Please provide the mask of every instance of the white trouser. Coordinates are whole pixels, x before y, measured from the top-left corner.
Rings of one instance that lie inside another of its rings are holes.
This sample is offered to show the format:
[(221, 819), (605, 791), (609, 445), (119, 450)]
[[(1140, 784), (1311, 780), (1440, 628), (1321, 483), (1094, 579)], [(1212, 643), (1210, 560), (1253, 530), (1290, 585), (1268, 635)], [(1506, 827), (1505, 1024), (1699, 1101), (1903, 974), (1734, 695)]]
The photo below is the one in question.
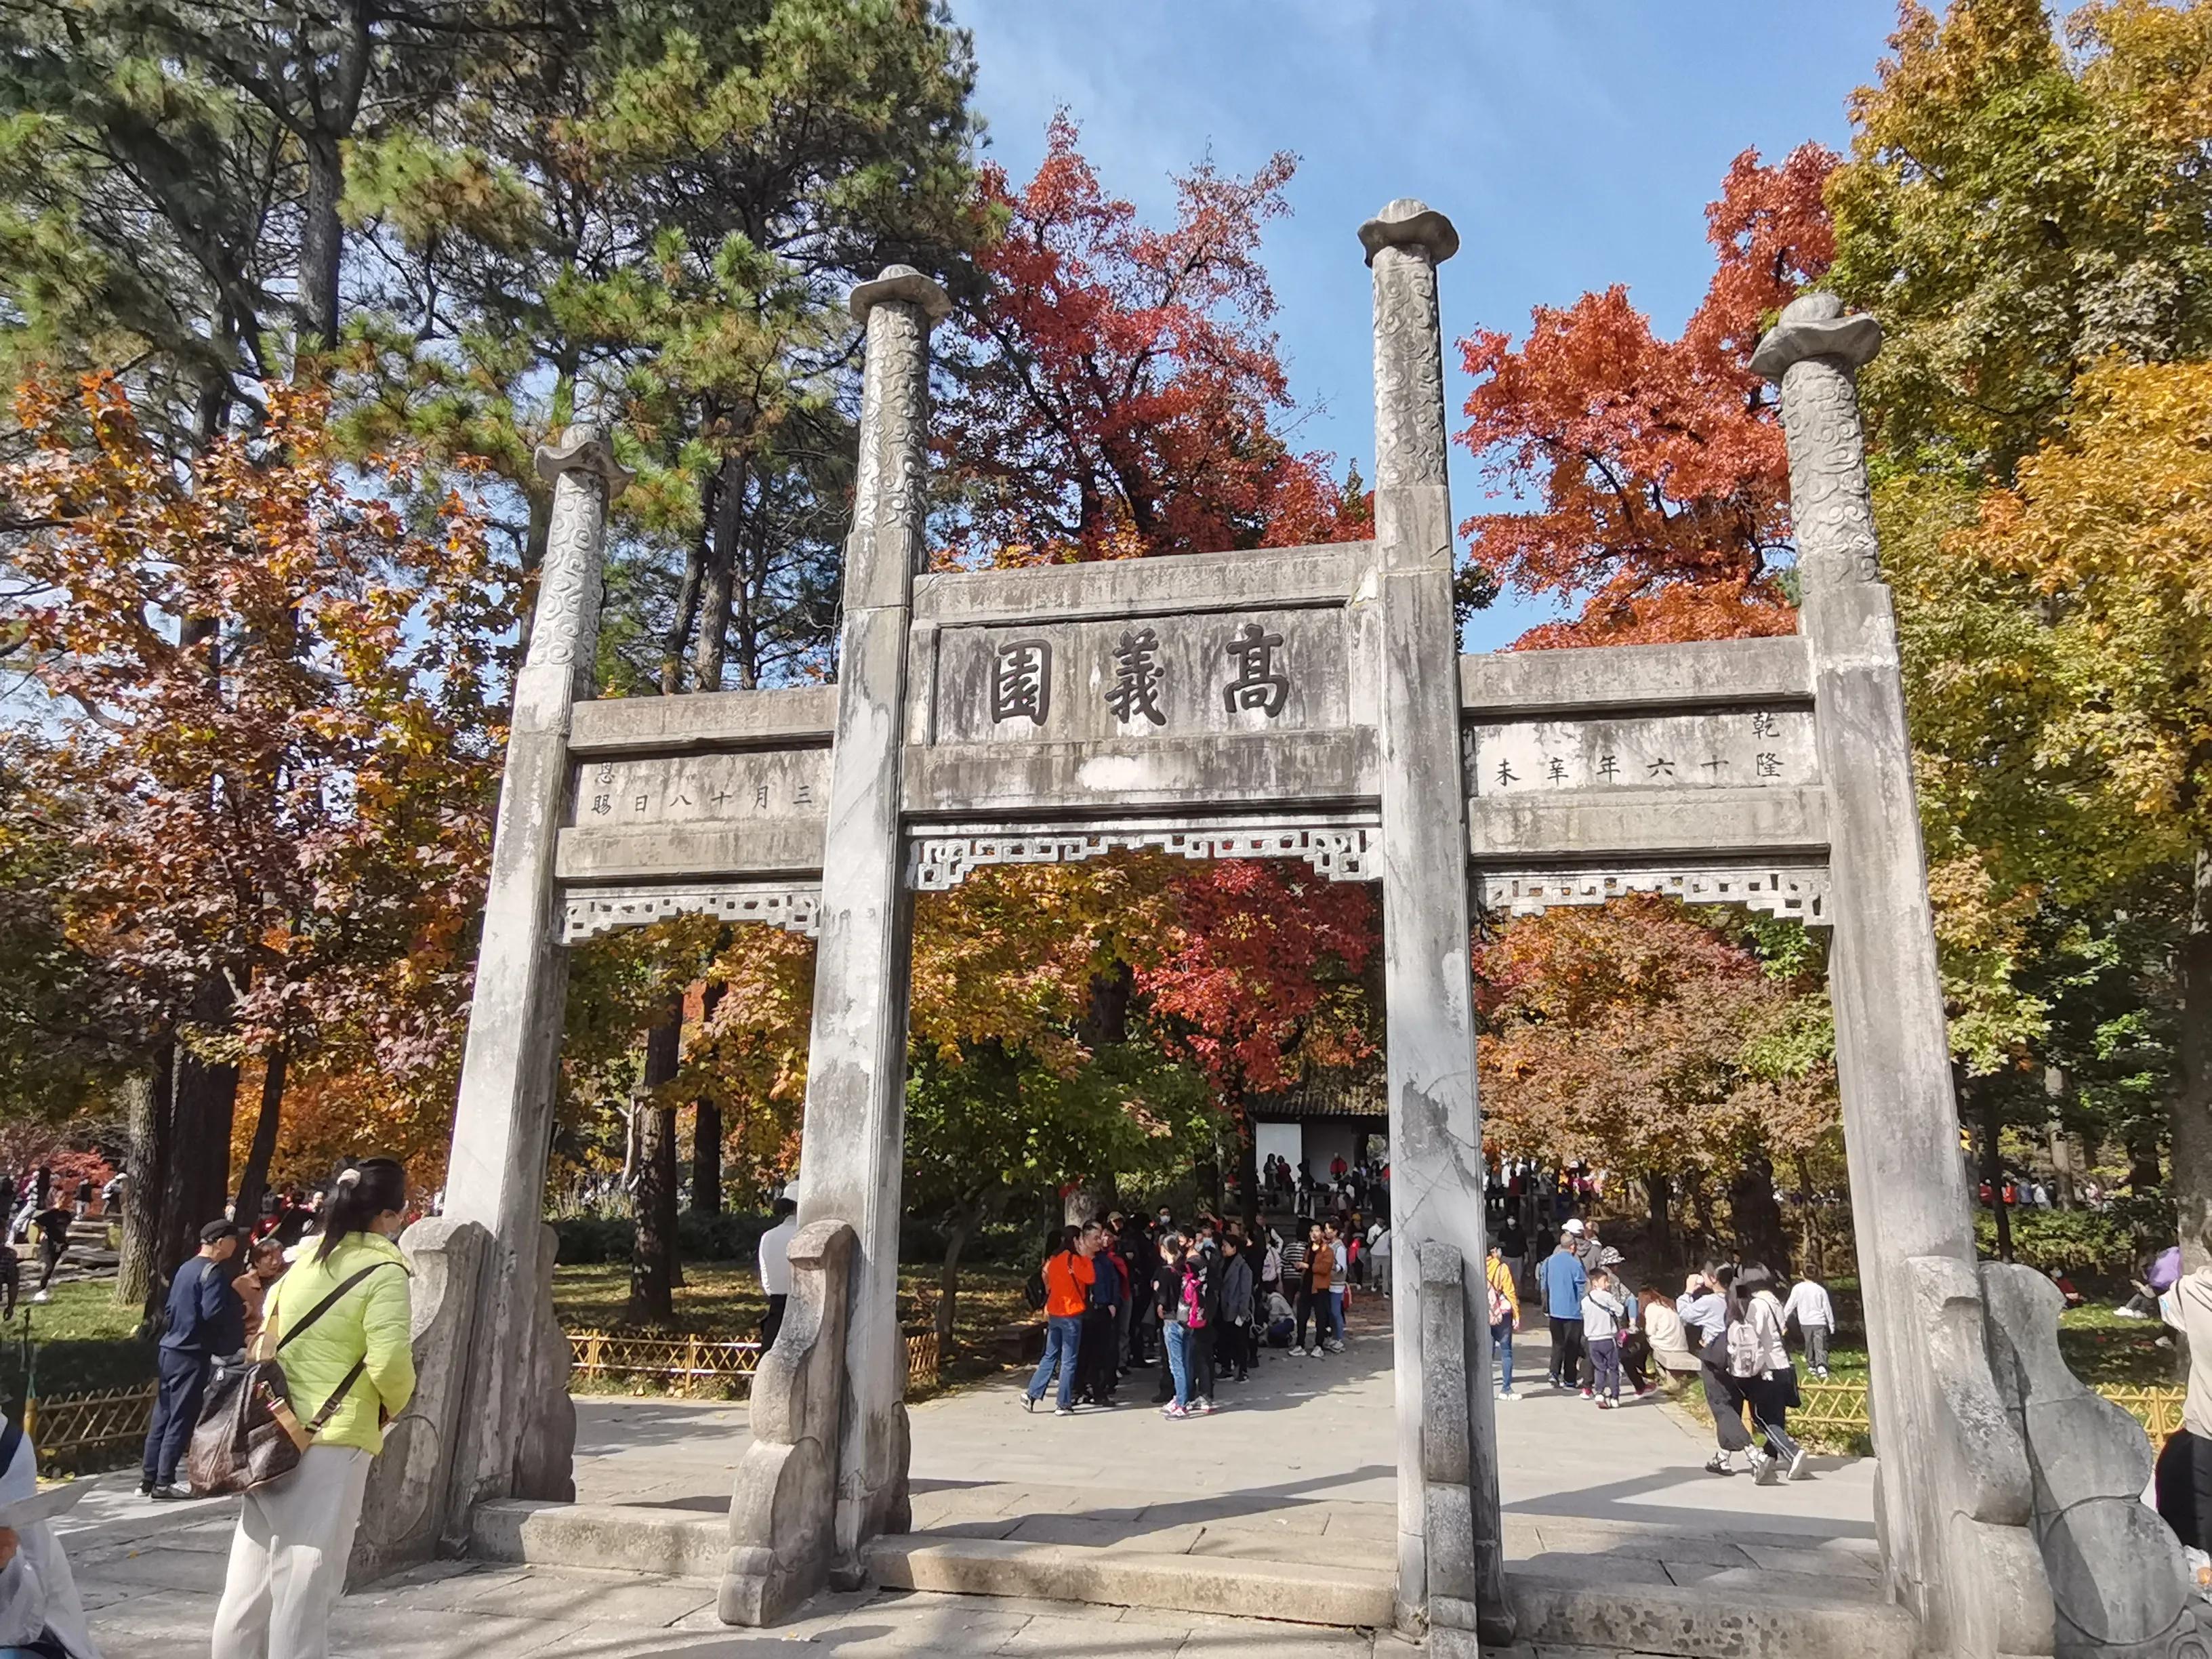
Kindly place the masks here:
[(311, 1445), (291, 1475), (245, 1495), (213, 1633), (212, 1659), (327, 1659), (329, 1616), (343, 1589), (347, 1564), (361, 1512), (372, 1455), (362, 1449), (319, 1444)]

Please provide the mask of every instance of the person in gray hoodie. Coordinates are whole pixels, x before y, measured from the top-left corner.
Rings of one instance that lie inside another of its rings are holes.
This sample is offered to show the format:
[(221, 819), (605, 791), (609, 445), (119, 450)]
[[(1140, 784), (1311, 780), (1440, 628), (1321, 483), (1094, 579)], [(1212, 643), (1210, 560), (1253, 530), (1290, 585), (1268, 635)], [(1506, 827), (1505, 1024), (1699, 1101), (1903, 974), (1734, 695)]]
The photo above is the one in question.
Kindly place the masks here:
[(1248, 1380), (1255, 1307), (1255, 1283), (1251, 1266), (1236, 1234), (1224, 1235), (1220, 1243), (1223, 1262), (1219, 1296), (1222, 1323), (1226, 1331), (1225, 1340), (1218, 1345), (1218, 1364), (1229, 1370), (1238, 1382)]

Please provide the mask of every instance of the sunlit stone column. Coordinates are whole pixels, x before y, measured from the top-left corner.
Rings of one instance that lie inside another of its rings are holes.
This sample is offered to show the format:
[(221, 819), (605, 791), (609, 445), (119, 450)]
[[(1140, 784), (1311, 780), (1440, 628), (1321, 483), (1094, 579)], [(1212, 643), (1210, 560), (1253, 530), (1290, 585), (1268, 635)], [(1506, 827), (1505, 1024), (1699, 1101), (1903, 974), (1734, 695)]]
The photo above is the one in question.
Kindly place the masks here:
[(942, 288), (910, 268), (895, 265), (853, 292), (852, 310), (867, 326), (854, 520), (847, 546), (838, 705), (823, 859), (818, 952), (801, 1159), (800, 1222), (847, 1221), (859, 1238), (851, 1273), (846, 1395), (837, 1474), (835, 1583), (858, 1583), (861, 1546), (878, 1533), (906, 1529), (908, 1432), (903, 1398), (907, 1367), (896, 1306), (902, 1150), (910, 898), (905, 888), (899, 824), (908, 620), (913, 580), (923, 564), (929, 331), (950, 307)]
[(2051, 1653), (2050, 1593), (2027, 1523), (2030, 1496), (2025, 1452), (2004, 1418), (1988, 1364), (1968, 1193), (1956, 1143), (1958, 1122), (1890, 591), (1882, 580), (1854, 374), (1879, 349), (1881, 329), (1870, 316), (1846, 316), (1835, 296), (1815, 293), (1792, 301), (1755, 352), (1753, 366), (1780, 386), (1802, 587), (1801, 628), (1814, 671), (1818, 755), (1829, 799), (1832, 921), (1831, 995), (1867, 1331), (1885, 1566), (1897, 1598), (1922, 1620), (1927, 1650), (1975, 1655)]
[[(565, 1412), (565, 1365), (549, 1381), (545, 1329), (552, 1320), (544, 1199), (567, 974), (566, 952), (559, 946), (553, 862), (568, 791), (566, 750), (574, 702), (592, 694), (601, 599), (605, 531), (609, 504), (629, 480), (598, 427), (579, 423), (537, 453), (538, 471), (555, 487), (546, 548), (528, 651), (516, 685), (447, 1182), (444, 1219), (449, 1225), (479, 1224), (491, 1235), (475, 1328), (467, 1396), (457, 1429), (457, 1466), (449, 1526), (463, 1528), (472, 1503), (497, 1497), (555, 1495), (566, 1482), (567, 1445), (545, 1449), (548, 1413), (561, 1416), (572, 1444), (573, 1417)], [(560, 1468), (517, 1470), (527, 1447), (526, 1462)]]
[[(1373, 273), (1376, 439), (1375, 514), (1382, 636), (1379, 708), (1387, 1060), (1391, 1136), (1395, 1358), (1398, 1419), (1400, 1620), (1410, 1629), (1432, 1620), (1440, 1651), (1474, 1653), (1470, 1610), (1479, 1609), (1485, 1638), (1509, 1641), (1489, 1367), (1483, 1169), (1475, 1091), (1467, 817), (1462, 769), (1452, 542), (1437, 266), (1456, 252), (1460, 240), (1448, 219), (1416, 201), (1399, 200), (1359, 229)], [(1429, 1364), (1422, 1336), (1423, 1255), (1426, 1243), (1444, 1243), (1459, 1255), (1463, 1317), (1435, 1327), (1460, 1332), (1460, 1364)], [(1424, 1433), (1445, 1419), (1465, 1422), (1464, 1436)], [(1440, 1387), (1464, 1398), (1448, 1402), (1431, 1401)]]

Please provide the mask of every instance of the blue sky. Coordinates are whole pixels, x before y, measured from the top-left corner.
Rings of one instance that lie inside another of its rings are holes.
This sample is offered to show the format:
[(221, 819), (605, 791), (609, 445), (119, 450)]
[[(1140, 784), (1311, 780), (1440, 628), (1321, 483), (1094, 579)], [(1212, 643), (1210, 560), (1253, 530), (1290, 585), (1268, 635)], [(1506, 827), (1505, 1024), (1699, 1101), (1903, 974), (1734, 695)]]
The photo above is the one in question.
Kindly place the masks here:
[[(1297, 399), (1315, 410), (1294, 441), (1371, 465), (1368, 278), (1353, 232), (1394, 196), (1417, 196), (1453, 216), (1463, 248), (1442, 274), (1449, 396), (1455, 416), (1467, 389), (1449, 342), (1478, 325), (1523, 331), (1532, 305), (1568, 302), (1586, 289), (1622, 281), (1662, 332), (1674, 333), (1701, 295), (1711, 268), (1701, 215), (1733, 156), (1749, 147), (1772, 161), (1807, 138), (1843, 146), (1850, 91), (1870, 81), (1896, 15), (1892, 0), (953, 0), (957, 20), (974, 32), (989, 153), (1020, 178), (1036, 167), (1049, 115), (1062, 104), (1083, 124), (1085, 149), (1108, 187), (1163, 219), (1174, 204), (1170, 176), (1209, 151), (1222, 168), (1247, 173), (1278, 149), (1300, 155), (1291, 218), (1271, 228), (1266, 252), (1281, 312), (1278, 324)], [(1470, 625), (1468, 648), (1498, 648), (1546, 613), (1507, 598)], [(1455, 513), (1462, 518), (1482, 501), (1472, 459), (1455, 454)]]

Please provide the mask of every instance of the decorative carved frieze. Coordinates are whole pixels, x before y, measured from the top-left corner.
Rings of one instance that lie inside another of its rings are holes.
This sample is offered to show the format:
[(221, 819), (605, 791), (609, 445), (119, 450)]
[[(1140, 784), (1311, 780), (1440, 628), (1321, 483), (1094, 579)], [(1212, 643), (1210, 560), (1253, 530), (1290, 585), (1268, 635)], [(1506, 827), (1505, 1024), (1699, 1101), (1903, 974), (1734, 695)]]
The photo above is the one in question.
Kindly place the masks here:
[(1553, 906), (1599, 904), (1629, 894), (1659, 894), (1693, 904), (1741, 903), (1752, 909), (1799, 920), (1812, 927), (1827, 925), (1829, 878), (1826, 867), (1736, 865), (1688, 868), (1601, 869), (1547, 872), (1480, 871), (1476, 878), (1480, 908), (1517, 916), (1539, 914)]
[(562, 944), (572, 946), (622, 927), (645, 925), (685, 915), (708, 915), (732, 922), (759, 922), (811, 938), (818, 929), (819, 885), (785, 885), (726, 882), (666, 884), (568, 891), (562, 896)]
[(1334, 880), (1367, 880), (1378, 876), (1370, 861), (1380, 834), (1373, 822), (1333, 817), (1323, 821), (1228, 823), (1157, 823), (1008, 833), (915, 833), (910, 840), (909, 883), (916, 891), (940, 891), (957, 886), (976, 867), (998, 864), (1078, 863), (1120, 848), (1151, 848), (1194, 860), (1214, 858), (1297, 858), (1307, 862), (1320, 874)]

